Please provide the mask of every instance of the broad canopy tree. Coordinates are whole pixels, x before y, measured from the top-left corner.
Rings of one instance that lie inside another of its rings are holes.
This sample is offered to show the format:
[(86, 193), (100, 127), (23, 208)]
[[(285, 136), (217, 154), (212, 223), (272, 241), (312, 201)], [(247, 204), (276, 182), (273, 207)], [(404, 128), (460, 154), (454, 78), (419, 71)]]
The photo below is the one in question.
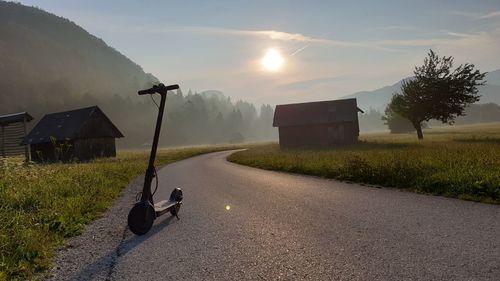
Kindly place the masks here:
[(477, 87), (483, 85), (487, 81), (483, 81), (486, 74), (476, 70), (474, 65), (469, 63), (463, 64), (452, 70), (453, 66), (453, 57), (440, 57), (431, 50), (421, 66), (414, 69), (414, 77), (404, 80), (401, 87), (401, 93), (395, 93), (386, 109), (386, 112), (393, 112), (400, 116), (409, 120), (417, 132), (418, 138), (423, 140), (422, 124), (432, 119), (439, 120), (444, 123), (453, 124), (456, 117), (464, 115), (465, 107), (480, 100)]

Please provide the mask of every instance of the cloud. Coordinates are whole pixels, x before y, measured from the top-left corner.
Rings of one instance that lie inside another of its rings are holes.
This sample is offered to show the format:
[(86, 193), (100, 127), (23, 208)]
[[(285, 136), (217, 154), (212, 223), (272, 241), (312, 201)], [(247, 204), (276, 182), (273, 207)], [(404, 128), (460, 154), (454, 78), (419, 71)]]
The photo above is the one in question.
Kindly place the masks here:
[(294, 33), (272, 30), (246, 30), (215, 27), (180, 26), (157, 29), (157, 28), (143, 30), (140, 32), (187, 32), (211, 34), (231, 35), (236, 36), (250, 36), (267, 38), (273, 40), (297, 42), (305, 43), (304, 45), (293, 52), (292, 55), (300, 52), (312, 44), (344, 48), (362, 48), (383, 51), (397, 51), (398, 48), (405, 47), (432, 47), (440, 45), (448, 45), (459, 39), (458, 37), (470, 37), (476, 34), (471, 34), (459, 33), (448, 31), (443, 31), (447, 37), (442, 36), (431, 38), (407, 39), (387, 39), (367, 41), (358, 41), (360, 42), (329, 39), (331, 38), (314, 37), (298, 33)]
[(170, 27), (158, 29), (147, 29), (142, 31), (149, 32), (188, 32), (212, 34), (216, 34), (242, 36), (266, 37), (272, 40), (286, 41), (301, 42), (310, 44), (312, 43), (340, 47), (351, 47), (377, 49), (384, 49), (383, 47), (367, 43), (362, 43), (324, 38), (308, 36), (300, 33), (294, 33), (272, 30), (248, 30), (214, 27), (183, 26), (178, 26), (176, 27)]
[(490, 19), (497, 17), (500, 17), (500, 11), (496, 11), (488, 13), (477, 13), (471, 12), (457, 11), (453, 11), (452, 14), (466, 17), (477, 20), (481, 20)]
[(372, 29), (375, 30), (379, 30), (396, 31), (411, 31), (420, 30), (420, 28), (415, 26), (407, 26), (393, 25), (389, 25), (391, 26), (386, 26), (376, 27)]
[(452, 11), (451, 14), (464, 17), (473, 18), (478, 18), (482, 15), (481, 14), (472, 12), (458, 11)]
[(449, 31), (447, 31), (445, 29), (444, 33), (450, 36), (464, 38), (472, 36), (470, 35), (472, 34), (465, 33), (461, 33)]
[(375, 41), (372, 43), (382, 46), (389, 47), (393, 46), (404, 47), (426, 47), (424, 46), (430, 47), (449, 42), (449, 39), (439, 38), (432, 38), (430, 39), (412, 39), (390, 40), (385, 40)]
[[(338, 48), (354, 49), (352, 48), (389, 52), (396, 52), (407, 51), (410, 47), (422, 48), (420, 47), (433, 48), (457, 46), (474, 46), (467, 43), (472, 42), (498, 41), (488, 34), (496, 34), (495, 30), (475, 33), (461, 33), (444, 30), (437, 31), (435, 35), (431, 37), (414, 39), (385, 39), (365, 41), (352, 41), (338, 40), (331, 38), (326, 38), (324, 33), (320, 36), (312, 36), (300, 33), (271, 30), (262, 30), (238, 29), (221, 27), (199, 26), (162, 26), (164, 27), (139, 25), (125, 28), (120, 26), (104, 25), (102, 26), (115, 32), (164, 34), (169, 33), (193, 33), (223, 36), (241, 36), (261, 38), (280, 41), (302, 43), (303, 45), (291, 52), (291, 56), (298, 54), (313, 44)], [(459, 12), (453, 12), (456, 14), (479, 17), (494, 17), (500, 15), (500, 11), (483, 15)], [(387, 28), (398, 28), (395, 26), (391, 26)]]
[(500, 44), (500, 27), (490, 31), (485, 31), (470, 33), (459, 33), (447, 32), (452, 38), (437, 46), (436, 50), (443, 55), (451, 55), (455, 57), (458, 63), (470, 62), (479, 66), (483, 69), (498, 69), (500, 61), (498, 57), (498, 52)]
[(277, 85), (277, 88), (282, 90), (287, 89), (307, 89), (311, 87), (312, 86), (316, 86), (320, 84), (329, 84), (343, 79), (345, 77), (338, 75), (340, 76), (321, 77), (302, 80), (297, 80), (289, 82), (283, 83)]
[(485, 14), (481, 16), (480, 15), (480, 19), (488, 19), (496, 17), (499, 17), (500, 15), (500, 11), (496, 11), (494, 12), (490, 12), (492, 13)]

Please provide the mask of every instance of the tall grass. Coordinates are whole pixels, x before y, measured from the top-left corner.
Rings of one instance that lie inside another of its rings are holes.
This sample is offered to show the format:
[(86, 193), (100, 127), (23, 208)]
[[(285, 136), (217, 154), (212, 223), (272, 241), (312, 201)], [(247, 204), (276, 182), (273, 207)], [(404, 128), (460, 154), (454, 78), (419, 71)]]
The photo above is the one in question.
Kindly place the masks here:
[[(118, 157), (84, 163), (39, 165), (35, 164), (24, 165), (21, 159), (9, 158), (0, 160), (0, 280), (34, 279), (35, 273), (49, 267), (55, 248), (63, 242), (65, 238), (81, 234), (85, 224), (96, 218), (109, 208), (122, 189), (133, 179), (144, 172), (146, 168), (148, 154), (144, 151), (118, 153)], [(232, 148), (227, 146), (213, 146), (160, 150), (157, 159), (157, 166), (204, 153)]]
[(358, 144), (326, 150), (295, 150), (281, 151), (278, 144), (258, 146), (231, 155), (229, 160), (237, 163), (265, 169), (307, 174), (348, 181), (400, 188), (412, 191), (491, 203), (500, 203), (500, 123), (496, 126), (464, 127), (453, 130), (448, 129), (428, 130), (425, 141), (416, 141), (414, 135), (398, 135), (380, 134), (363, 136)]

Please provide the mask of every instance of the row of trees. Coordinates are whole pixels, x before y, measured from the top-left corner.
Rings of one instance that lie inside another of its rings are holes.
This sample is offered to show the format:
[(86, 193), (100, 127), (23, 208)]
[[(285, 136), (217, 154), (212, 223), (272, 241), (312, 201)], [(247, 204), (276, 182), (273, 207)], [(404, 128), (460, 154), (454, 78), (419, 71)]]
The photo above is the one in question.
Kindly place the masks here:
[(170, 95), (167, 102), (167, 116), (165, 126), (165, 135), (163, 136), (166, 144), (171, 145), (199, 144), (216, 143), (236, 143), (246, 141), (257, 141), (268, 140), (276, 138), (276, 131), (272, 126), (274, 111), (270, 105), (264, 104), (258, 110), (253, 103), (242, 101), (232, 102), (230, 98), (225, 96), (219, 92), (192, 93), (190, 90), (186, 96), (180, 89), (177, 93)]

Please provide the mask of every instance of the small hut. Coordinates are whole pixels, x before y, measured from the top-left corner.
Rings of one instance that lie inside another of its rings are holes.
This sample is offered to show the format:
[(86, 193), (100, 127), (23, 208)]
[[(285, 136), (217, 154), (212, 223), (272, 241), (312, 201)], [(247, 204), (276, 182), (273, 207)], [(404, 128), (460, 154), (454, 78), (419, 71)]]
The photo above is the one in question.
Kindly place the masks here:
[(315, 148), (328, 147), (343, 144), (351, 144), (357, 141), (359, 134), (358, 112), (364, 112), (357, 107), (356, 99), (344, 99), (342, 100), (336, 100), (293, 104), (277, 105), (276, 108), (273, 122), (273, 126), (279, 128), (279, 139), (281, 148)]
[(0, 118), (0, 157), (15, 156), (24, 154), (26, 158), (26, 161), (29, 161), (29, 150), (28, 145), (24, 144), (25, 145), (21, 144), (22, 139), (26, 136), (27, 128), (26, 130), (27, 123), (33, 120), (32, 116), (26, 112), (13, 113), (15, 114), (1, 115)]
[(30, 144), (32, 160), (37, 162), (68, 161), (76, 159), (81, 161), (85, 161), (101, 157), (112, 157), (116, 156), (116, 152), (115, 139), (123, 137), (123, 135), (104, 113), (96, 106), (84, 108), (64, 112), (54, 113), (45, 115), (23, 140), (23, 144)]

